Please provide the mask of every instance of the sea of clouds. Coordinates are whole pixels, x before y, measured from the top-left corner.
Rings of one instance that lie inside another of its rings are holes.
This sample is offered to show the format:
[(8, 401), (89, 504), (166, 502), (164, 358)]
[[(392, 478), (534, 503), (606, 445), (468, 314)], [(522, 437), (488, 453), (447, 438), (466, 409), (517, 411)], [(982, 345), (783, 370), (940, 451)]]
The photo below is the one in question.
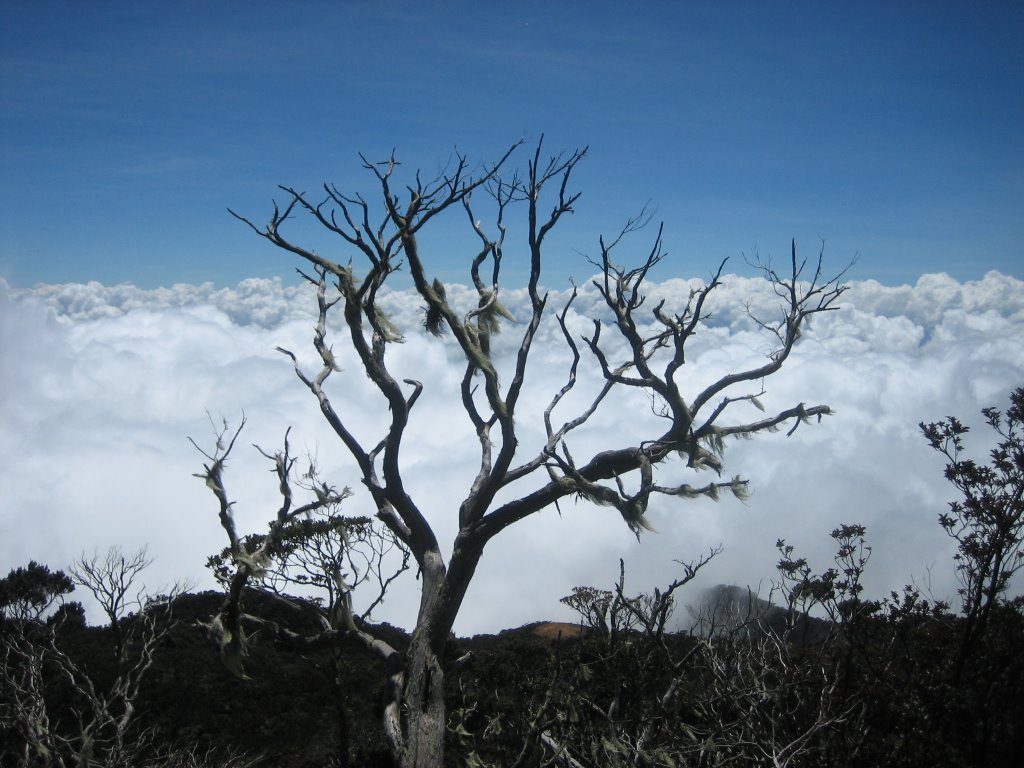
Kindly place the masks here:
[[(831, 565), (830, 530), (843, 523), (864, 523), (873, 551), (867, 578), (868, 593), (879, 597), (913, 580), (939, 598), (955, 599), (951, 543), (936, 522), (953, 492), (942, 476), (943, 460), (923, 441), (917, 423), (956, 415), (973, 427), (969, 448), (981, 459), (993, 441), (978, 412), (985, 406), (1005, 407), (1009, 390), (1024, 385), (1024, 282), (993, 272), (976, 282), (960, 283), (943, 274), (925, 275), (913, 286), (888, 287), (872, 281), (853, 282), (836, 311), (816, 317), (782, 372), (765, 382), (767, 410), (827, 402), (836, 413), (820, 423), (730, 444), (724, 472), (750, 478), (750, 500), (659, 500), (647, 513), (655, 531), (636, 539), (613, 510), (572, 503), (542, 513), (502, 533), (487, 549), (455, 630), (464, 634), (497, 630), (537, 619), (572, 619), (558, 599), (580, 584), (610, 587), (624, 559), (629, 591), (649, 589), (679, 574), (675, 560), (690, 560), (721, 544), (725, 549), (701, 575), (702, 586), (731, 583), (769, 589), (777, 558), (776, 539), (785, 538), (819, 570)], [(276, 508), (275, 482), (252, 443), (274, 450), (289, 426), (296, 451), (315, 455), (330, 481), (358, 491), (347, 507), (353, 515), (370, 511), (351, 463), (325, 425), (314, 400), (275, 346), (290, 349), (311, 368), (315, 299), (309, 287), (253, 278), (231, 288), (187, 284), (154, 290), (92, 283), (13, 289), (0, 281), (0, 572), (35, 559), (62, 568), (83, 552), (147, 545), (155, 560), (147, 578), (153, 589), (187, 578), (198, 589), (213, 587), (203, 563), (226, 544), (211, 493), (195, 475), (203, 459), (187, 438), (212, 447), (212, 421), (248, 422), (225, 478), (241, 529), (258, 532)], [(406, 485), (447, 542), (454, 536), (454, 514), (478, 463), (477, 447), (455, 394), (462, 372), (452, 340), (431, 338), (421, 330), (421, 301), (399, 290), (386, 296), (388, 313), (407, 339), (389, 353), (395, 372), (425, 384), (404, 446)], [(778, 302), (762, 279), (729, 275), (714, 295), (713, 316), (689, 345), (685, 382), (691, 396), (719, 376), (763, 361), (771, 346), (747, 313), (770, 318)], [(526, 455), (541, 441), (540, 412), (566, 378), (566, 348), (556, 324), (548, 322), (538, 334), (519, 420)], [(336, 329), (332, 338), (342, 371), (329, 380), (332, 401), (369, 445), (379, 438), (387, 413)], [(572, 446), (577, 457), (647, 435), (654, 419), (648, 402), (632, 395), (610, 402)], [(594, 287), (583, 284), (567, 323), (576, 335), (591, 332), (591, 318), (607, 318)], [(408, 626), (417, 603), (413, 573), (377, 617)], [(700, 281), (672, 279), (649, 287), (650, 300), (679, 306)], [(506, 368), (523, 326), (508, 323), (495, 348)], [(576, 398), (561, 415), (567, 417), (596, 386), (588, 362)], [(526, 317), (524, 293), (505, 292), (502, 300), (516, 318)], [(451, 300), (468, 307), (468, 289), (448, 286)], [(695, 483), (708, 481), (670, 465), (668, 475)], [(569, 293), (551, 292), (550, 308), (561, 308)], [(755, 419), (758, 412), (736, 407), (737, 418)]]

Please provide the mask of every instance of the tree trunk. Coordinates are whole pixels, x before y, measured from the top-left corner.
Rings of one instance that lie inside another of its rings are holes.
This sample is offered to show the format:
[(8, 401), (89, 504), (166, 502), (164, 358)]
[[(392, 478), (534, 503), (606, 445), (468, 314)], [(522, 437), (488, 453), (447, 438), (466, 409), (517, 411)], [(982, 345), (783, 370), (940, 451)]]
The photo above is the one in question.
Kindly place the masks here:
[(406, 749), (401, 761), (402, 768), (441, 768), (444, 764), (444, 744), (446, 732), (446, 715), (444, 695), (444, 676), (440, 655), (432, 646), (431, 640), (425, 632), (417, 631), (413, 637), (409, 652), (407, 678), (403, 701), (406, 712)]
[(416, 626), (405, 659), (405, 679), (402, 693), (403, 729), (398, 761), (402, 768), (443, 768), (445, 740), (447, 729), (443, 659), (449, 636), (486, 542), (486, 538), (463, 531), (457, 536), (449, 568), (437, 549), (427, 549), (421, 560), (421, 598)]
[(400, 761), (402, 768), (443, 768), (446, 727), (444, 676), (442, 661), (445, 646), (452, 624), (446, 604), (446, 568), (440, 554), (436, 551), (427, 553), (423, 563), (421, 601), (417, 622), (406, 657), (406, 675), (402, 701), (404, 712), (404, 749)]

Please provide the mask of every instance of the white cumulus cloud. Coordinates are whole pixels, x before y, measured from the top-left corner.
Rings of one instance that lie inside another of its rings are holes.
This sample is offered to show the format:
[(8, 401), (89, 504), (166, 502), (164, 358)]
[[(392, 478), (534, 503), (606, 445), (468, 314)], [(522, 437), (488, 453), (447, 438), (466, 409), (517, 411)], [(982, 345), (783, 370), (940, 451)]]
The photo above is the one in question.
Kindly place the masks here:
[[(656, 531), (636, 540), (613, 510), (571, 503), (543, 512), (504, 532), (489, 545), (456, 628), (461, 633), (490, 631), (541, 618), (569, 618), (557, 599), (579, 584), (610, 586), (624, 558), (630, 589), (648, 589), (674, 576), (674, 560), (693, 558), (721, 543), (725, 551), (706, 570), (703, 583), (768, 584), (773, 574), (776, 540), (783, 537), (821, 569), (830, 565), (830, 531), (842, 523), (865, 523), (873, 552), (866, 584), (875, 596), (911, 581), (928, 582), (937, 597), (953, 598), (952, 544), (935, 522), (953, 491), (942, 478), (942, 460), (923, 442), (917, 423), (955, 415), (975, 427), (969, 445), (981, 457), (992, 442), (978, 413), (986, 405), (1004, 406), (1010, 389), (1024, 384), (1024, 282), (992, 272), (978, 282), (959, 283), (944, 275), (925, 275), (913, 286), (887, 287), (872, 281), (852, 283), (838, 311), (818, 316), (782, 372), (766, 382), (767, 409), (827, 402), (836, 413), (819, 424), (729, 445), (725, 473), (749, 477), (753, 494), (747, 502), (661, 499), (648, 513)], [(205, 445), (213, 439), (208, 414), (237, 424), (244, 412), (248, 425), (226, 477), (242, 529), (258, 531), (274, 512), (275, 486), (265, 461), (249, 444), (275, 448), (291, 425), (293, 446), (316, 453), (333, 484), (358, 486), (357, 473), (277, 346), (295, 351), (301, 363), (312, 364), (313, 296), (308, 287), (254, 279), (220, 290), (208, 284), (150, 290), (94, 283), (13, 289), (0, 282), (0, 513), (0, 572), (35, 559), (61, 568), (85, 550), (148, 545), (156, 561), (149, 579), (154, 588), (183, 578), (211, 588), (203, 567), (207, 555), (225, 546), (211, 494), (194, 475), (202, 459), (186, 437)], [(421, 328), (420, 302), (409, 292), (387, 294), (387, 311), (407, 338), (390, 352), (395, 373), (426, 385), (406, 438), (405, 471), (408, 487), (446, 542), (454, 536), (454, 514), (478, 461), (470, 424), (454, 398), (462, 373), (452, 341), (427, 336)], [(761, 279), (728, 275), (715, 295), (714, 315), (689, 346), (685, 385), (691, 394), (718, 377), (763, 358), (769, 347), (747, 312), (768, 313), (776, 301)], [(565, 379), (567, 356), (559, 328), (549, 321), (538, 334), (519, 422), (524, 451), (541, 442), (540, 412)], [(383, 428), (387, 405), (362, 375), (337, 328), (334, 337), (342, 372), (331, 378), (332, 396), (356, 433), (372, 444)], [(627, 396), (597, 414), (583, 438), (591, 446), (608, 446), (640, 432), (651, 411), (645, 399)], [(595, 288), (583, 284), (567, 323), (576, 335), (591, 332), (591, 317), (607, 317)], [(648, 301), (680, 306), (698, 281), (672, 279), (650, 287)], [(416, 602), (411, 575), (380, 617), (408, 626)], [(510, 323), (494, 347), (506, 370), (511, 363), (522, 326)], [(518, 319), (527, 317), (525, 291), (507, 291), (501, 300)], [(468, 310), (474, 300), (466, 287), (451, 285), (448, 298)], [(563, 306), (568, 290), (551, 291), (549, 312)], [(368, 512), (367, 499), (357, 493), (347, 511)], [(581, 391), (598, 386), (592, 377), (581, 380)]]

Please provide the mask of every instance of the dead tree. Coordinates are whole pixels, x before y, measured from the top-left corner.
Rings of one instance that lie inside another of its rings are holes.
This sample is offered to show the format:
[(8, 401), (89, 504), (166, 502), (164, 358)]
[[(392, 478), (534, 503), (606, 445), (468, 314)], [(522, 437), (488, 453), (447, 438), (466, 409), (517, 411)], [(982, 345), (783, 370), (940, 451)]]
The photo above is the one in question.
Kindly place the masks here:
[[(138, 609), (128, 623), (123, 611), (133, 583), (149, 563), (143, 549), (125, 559), (113, 548), (106, 559), (81, 557), (71, 570), (74, 577), (31, 563), (27, 569), (18, 569), (0, 583), (0, 593), (13, 586), (13, 595), (0, 596), (0, 731), (15, 735), (21, 766), (99, 766), (113, 768), (138, 765), (153, 746), (153, 731), (139, 726), (139, 692), (161, 643), (174, 626), (171, 604), (181, 589), (176, 586), (160, 597), (148, 597), (141, 589), (133, 595)], [(64, 624), (74, 613), (58, 612), (43, 621), (43, 611), (62, 601), (62, 595), (73, 590), (73, 579), (94, 593), (119, 629), (115, 634), (117, 668), (112, 680), (103, 685), (65, 649), (62, 635)], [(106, 595), (107, 587), (119, 596)], [(0, 748), (0, 761), (8, 753)], [(28, 578), (32, 589), (23, 589)], [(60, 691), (60, 697), (53, 696), (53, 688)], [(25, 609), (34, 606), (34, 615)]]
[[(233, 584), (246, 583), (288, 610), (289, 615), (310, 620), (317, 629), (304, 633), (248, 611), (239, 617), (242, 624), (287, 645), (308, 648), (317, 643), (329, 643), (358, 630), (353, 605), (354, 592), (376, 592), (358, 616), (360, 623), (368, 623), (375, 608), (382, 603), (390, 586), (409, 566), (409, 553), (388, 529), (372, 518), (345, 517), (333, 511), (334, 501), (348, 495), (346, 490), (339, 494), (318, 481), (318, 470), (312, 460), (302, 482), (318, 491), (323, 500), (331, 503), (318, 509), (301, 508), (273, 521), (268, 536), (253, 535), (240, 539), (233, 533), (237, 545), (209, 558), (208, 564), (221, 584), (231, 590)], [(349, 695), (344, 672), (352, 658), (334, 645), (330, 675), (334, 691), (337, 720), (339, 768), (350, 766), (350, 738)], [(235, 567), (240, 559), (255, 565), (254, 556), (261, 562), (256, 571)]]
[(139, 576), (152, 562), (145, 547), (127, 554), (118, 547), (111, 547), (103, 556), (96, 552), (89, 556), (82, 554), (69, 569), (73, 581), (91, 593), (110, 622), (110, 628), (113, 638), (115, 658), (121, 663), (125, 650), (125, 635), (124, 620), (127, 615), (144, 607), (145, 599), (142, 586), (136, 583)]
[[(752, 420), (739, 415), (745, 405), (761, 408), (762, 383), (786, 363), (809, 316), (832, 309), (845, 287), (823, 275), (821, 257), (806, 272), (794, 249), (785, 270), (758, 263), (779, 297), (779, 316), (755, 319), (770, 341), (767, 358), (693, 391), (685, 368), (687, 342), (701, 330), (725, 264), (680, 307), (645, 304), (644, 285), (649, 271), (663, 259), (661, 228), (637, 267), (622, 267), (616, 255), (626, 237), (649, 218), (632, 219), (612, 241), (600, 240), (595, 285), (610, 314), (610, 321), (594, 320), (591, 333), (576, 339), (566, 318), (578, 294), (575, 290), (555, 317), (566, 344), (566, 379), (543, 410), (544, 444), (528, 451), (521, 446), (517, 426), (534, 338), (548, 311), (548, 295), (541, 286), (546, 238), (580, 198), (569, 182), (586, 149), (545, 158), (540, 142), (521, 173), (510, 170), (516, 143), (495, 163), (475, 171), (461, 154), (432, 181), (416, 174), (404, 184), (398, 181), (399, 162), (393, 156), (382, 162), (362, 161), (379, 191), (379, 206), (327, 184), (322, 200), (285, 186), (286, 205), (275, 207), (265, 227), (234, 214), (272, 244), (301, 258), (311, 270), (304, 275), (316, 288), (319, 311), (314, 343), (322, 364), (317, 371), (305, 371), (292, 352), (284, 350), (351, 459), (381, 521), (410, 551), (420, 574), (421, 600), (408, 652), (402, 657), (363, 625), (347, 630), (383, 656), (391, 671), (391, 698), (384, 714), (386, 734), (402, 766), (442, 766), (445, 729), (443, 650), (486, 544), (507, 527), (574, 497), (616, 509), (636, 534), (646, 526), (644, 514), (652, 498), (712, 496), (727, 490), (742, 496), (747, 483), (738, 476), (697, 485), (665, 480), (660, 470), (670, 458), (681, 457), (688, 468), (722, 472), (725, 442), (790, 425), (790, 434), (800, 423), (830, 414), (828, 405), (797, 405)], [(403, 473), (403, 448), (424, 384), (412, 378), (396, 379), (387, 352), (402, 336), (381, 310), (381, 290), (401, 267), (406, 267), (425, 309), (424, 327), (458, 348), (464, 367), (458, 399), (479, 443), (479, 467), (457, 510), (458, 530), (447, 556), (421, 506), (431, 489), (410, 487)], [(421, 232), (446, 212), (464, 215), (478, 248), (466, 256), (476, 304), (464, 310), (453, 305), (421, 249)], [(388, 422), (383, 434), (367, 439), (356, 434), (347, 403), (332, 401), (325, 384), (340, 368), (328, 340), (328, 317), (337, 306), (356, 359), (347, 361), (348, 371), (357, 365), (377, 390)], [(661, 417), (647, 438), (626, 445), (615, 442), (586, 455), (572, 442), (613, 390), (638, 389), (652, 396)], [(501, 276), (511, 215), (525, 211), (528, 317), (521, 317), (514, 361), (502, 372), (490, 344), (503, 314)], [(333, 261), (290, 239), (286, 224), (303, 211), (337, 237), (343, 256)], [(246, 578), (263, 566), (240, 546), (232, 526), (226, 525), (241, 576), (221, 618), (229, 649), (241, 635), (237, 601)], [(589, 402), (571, 413), (568, 395), (577, 385), (582, 349), (590, 354), (603, 384)], [(219, 499), (222, 521), (231, 521), (231, 505), (221, 477), (230, 444), (211, 454), (203, 476)], [(284, 502), (277, 520), (283, 526), (293, 513), (287, 451), (276, 457)], [(606, 337), (627, 351), (620, 357)]]

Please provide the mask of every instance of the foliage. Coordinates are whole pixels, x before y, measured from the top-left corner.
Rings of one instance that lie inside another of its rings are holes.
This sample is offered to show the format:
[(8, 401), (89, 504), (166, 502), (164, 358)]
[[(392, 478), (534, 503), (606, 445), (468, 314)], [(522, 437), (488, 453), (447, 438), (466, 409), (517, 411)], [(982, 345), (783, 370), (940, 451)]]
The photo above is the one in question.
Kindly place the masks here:
[(1024, 566), (1024, 415), (1024, 388), (1017, 388), (1010, 394), (1010, 406), (1004, 414), (992, 406), (981, 411), (989, 425), (998, 435), (998, 444), (990, 451), (990, 464), (984, 465), (963, 457), (963, 437), (970, 429), (953, 416), (945, 421), (919, 425), (931, 446), (946, 457), (945, 477), (963, 496), (949, 503), (949, 512), (940, 515), (939, 520), (948, 535), (959, 543), (955, 558), (964, 623), (960, 650), (956, 663), (956, 676), (961, 675), (974, 645), (984, 633), (991, 614), (1008, 588), (1011, 577)]
[(74, 590), (74, 581), (63, 571), (51, 572), (48, 566), (32, 561), (26, 566), (12, 569), (7, 576), (0, 580), (0, 620), (6, 619), (16, 621), (40, 621), (52, 608), (63, 604), (64, 595), (68, 594)]

